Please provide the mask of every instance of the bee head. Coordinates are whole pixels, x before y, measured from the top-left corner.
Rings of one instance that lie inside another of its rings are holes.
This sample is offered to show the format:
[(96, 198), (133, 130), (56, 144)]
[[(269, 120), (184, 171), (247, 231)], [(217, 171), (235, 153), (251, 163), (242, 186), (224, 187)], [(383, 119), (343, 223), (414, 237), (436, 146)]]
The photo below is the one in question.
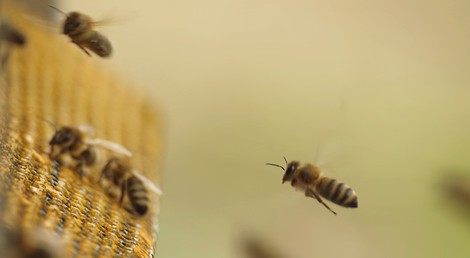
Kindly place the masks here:
[(77, 133), (73, 128), (69, 127), (62, 127), (56, 132), (50, 142), (51, 145), (63, 145), (61, 146), (67, 147), (71, 146), (75, 140)]
[(77, 131), (72, 128), (68, 127), (63, 127), (56, 131), (56, 132), (53, 137), (50, 141), (49, 143), (51, 147), (51, 151), (50, 156), (53, 158), (57, 157), (60, 154), (69, 148), (74, 144), (77, 139)]
[(104, 175), (108, 175), (113, 173), (111, 172), (117, 169), (118, 169), (119, 164), (116, 158), (111, 158), (111, 160), (110, 158), (104, 167), (103, 167), (102, 172)]
[(289, 163), (288, 163), (286, 168), (285, 173), (283, 177), (282, 183), (284, 183), (287, 181), (291, 181), (293, 178), (295, 172), (299, 166), (301, 164), (297, 161), (293, 161)]
[(287, 181), (291, 181), (294, 175), (295, 170), (296, 171), (300, 164), (298, 161), (293, 161), (289, 163), (288, 163), (286, 158), (284, 157), (285, 162), (286, 164), (286, 168), (280, 165), (272, 163), (266, 163), (266, 165), (269, 165), (278, 167), (282, 169), (285, 173), (283, 177), (282, 183), (284, 183)]
[(84, 164), (90, 166), (94, 164), (97, 160), (98, 159), (96, 149), (91, 146), (90, 146), (80, 154), (80, 158), (86, 163)]
[(78, 35), (90, 30), (90, 19), (88, 16), (81, 14), (77, 12), (71, 12), (67, 17), (64, 23), (63, 32), (65, 34), (71, 36)]
[(113, 157), (108, 160), (107, 164), (103, 167), (102, 172), (103, 179), (104, 178), (112, 179), (114, 184), (119, 185), (123, 179), (125, 174), (130, 172), (131, 170), (124, 162), (115, 157)]

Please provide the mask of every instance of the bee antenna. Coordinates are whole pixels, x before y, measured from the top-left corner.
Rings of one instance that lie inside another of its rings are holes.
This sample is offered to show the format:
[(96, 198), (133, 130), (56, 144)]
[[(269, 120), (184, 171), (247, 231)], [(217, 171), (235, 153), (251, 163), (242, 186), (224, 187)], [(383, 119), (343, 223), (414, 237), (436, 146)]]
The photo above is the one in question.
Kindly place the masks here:
[(49, 120), (45, 118), (41, 117), (42, 121), (43, 120), (52, 127), (53, 127), (56, 132), (58, 131), (56, 125), (52, 122)]
[(283, 156), (284, 159), (287, 167), (288, 163), (288, 162), (285, 156)]
[(68, 14), (63, 11), (59, 9), (58, 8), (51, 5), (48, 5), (49, 7), (65, 15), (66, 17), (67, 15)]
[(284, 172), (285, 170), (285, 168), (280, 165), (272, 163), (266, 163), (266, 165), (269, 165), (281, 168)]

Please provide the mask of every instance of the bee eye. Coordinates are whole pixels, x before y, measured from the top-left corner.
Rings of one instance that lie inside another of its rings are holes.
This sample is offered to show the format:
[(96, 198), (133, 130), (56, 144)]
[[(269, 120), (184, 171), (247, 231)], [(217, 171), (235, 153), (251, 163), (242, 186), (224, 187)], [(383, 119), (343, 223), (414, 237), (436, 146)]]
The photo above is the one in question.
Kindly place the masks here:
[(66, 24), (65, 31), (63, 32), (67, 32), (70, 33), (76, 30), (79, 26), (79, 22), (75, 21), (71, 21)]
[(73, 140), (73, 133), (71, 130), (63, 129), (57, 132), (52, 142), (55, 144), (61, 144), (68, 143)]
[(288, 175), (292, 175), (297, 168), (297, 164), (294, 163), (294, 164), (289, 165), (286, 170), (286, 174)]
[(79, 27), (80, 23), (79, 21), (75, 21), (70, 24), (73, 30), (74, 29), (75, 29)]
[(60, 140), (62, 142), (68, 142), (71, 138), (72, 137), (70, 132), (65, 132), (65, 133), (61, 135)]
[(292, 162), (287, 166), (286, 171), (283, 178), (283, 182), (291, 180), (293, 176), (295, 171), (297, 170), (298, 164), (297, 162)]
[(71, 34), (75, 34), (78, 33), (77, 31), (80, 27), (82, 23), (82, 21), (78, 15), (76, 14), (70, 14), (72, 15), (68, 16), (65, 22), (63, 29), (63, 33), (67, 35)]

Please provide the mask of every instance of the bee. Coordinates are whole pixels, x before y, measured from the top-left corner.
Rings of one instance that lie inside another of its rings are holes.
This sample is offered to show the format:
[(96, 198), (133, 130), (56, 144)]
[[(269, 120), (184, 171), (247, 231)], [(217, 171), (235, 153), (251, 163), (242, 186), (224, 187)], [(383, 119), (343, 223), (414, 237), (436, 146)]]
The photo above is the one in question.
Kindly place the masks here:
[(452, 199), (461, 206), (466, 208), (470, 208), (470, 178), (462, 174), (452, 174), (450, 175), (446, 175), (445, 179), (442, 179), (442, 187), (448, 196), (448, 197)]
[(49, 142), (50, 148), (49, 157), (53, 160), (58, 162), (58, 163), (67, 167), (72, 167), (82, 175), (84, 174), (84, 168), (96, 165), (99, 161), (99, 155), (96, 147), (104, 148), (112, 152), (127, 156), (132, 156), (131, 152), (122, 146), (116, 143), (93, 137), (94, 135), (94, 129), (87, 125), (80, 125), (75, 127), (63, 126), (57, 129), (55, 133)]
[(297, 189), (305, 192), (305, 196), (314, 198), (334, 214), (336, 215), (336, 212), (331, 209), (322, 199), (322, 197), (338, 205), (349, 208), (358, 208), (358, 199), (357, 195), (352, 188), (337, 180), (322, 175), (320, 169), (316, 166), (308, 163), (302, 164), (297, 161), (292, 161), (288, 163), (286, 158), (284, 157), (286, 164), (286, 169), (278, 164), (268, 163), (265, 164), (268, 165), (279, 167), (285, 172), (281, 183), (284, 183), (290, 181), (292, 186)]
[(242, 240), (244, 240), (241, 247), (246, 256), (250, 258), (285, 258), (286, 256), (281, 253), (276, 247), (262, 238), (254, 236), (247, 236)]
[(0, 40), (3, 41), (8, 42), (13, 45), (22, 46), (26, 44), (26, 36), (20, 31), (16, 28), (11, 25), (11, 24), (4, 21), (0, 21)]
[(2, 251), (2, 257), (19, 258), (55, 258), (64, 257), (63, 249), (64, 247), (62, 241), (55, 234), (44, 229), (29, 230), (27, 231), (18, 227), (16, 228), (11, 228), (3, 224), (0, 227), (0, 247)]
[(25, 45), (27, 41), (25, 35), (19, 30), (13, 26), (9, 23), (3, 20), (0, 20), (0, 47), (1, 67), (3, 68), (6, 64), (8, 60), (9, 56), (10, 46), (16, 46), (21, 47)]
[(137, 216), (142, 216), (146, 214), (148, 210), (150, 202), (148, 190), (160, 195), (162, 194), (161, 190), (150, 181), (131, 168), (122, 161), (117, 158), (111, 158), (103, 168), (100, 179), (100, 184), (103, 185), (103, 179), (107, 179), (111, 181), (112, 185), (120, 188), (120, 194), (119, 203), (121, 207), (125, 196), (127, 196), (131, 207), (125, 209)]
[(70, 37), (71, 41), (84, 51), (87, 55), (91, 56), (87, 49), (93, 52), (99, 56), (105, 58), (111, 56), (113, 49), (110, 41), (102, 34), (93, 29), (104, 22), (94, 21), (88, 16), (84, 14), (77, 12), (72, 12), (68, 13), (68, 14), (57, 8), (49, 5), (52, 8), (65, 15), (66, 17), (63, 26), (63, 33), (69, 37)]

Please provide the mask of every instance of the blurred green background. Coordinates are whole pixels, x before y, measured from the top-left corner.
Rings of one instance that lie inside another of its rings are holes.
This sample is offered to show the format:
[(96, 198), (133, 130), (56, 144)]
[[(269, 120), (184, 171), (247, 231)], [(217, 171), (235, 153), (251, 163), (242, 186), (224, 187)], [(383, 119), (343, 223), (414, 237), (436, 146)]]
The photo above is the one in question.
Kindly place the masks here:
[[(164, 193), (162, 205), (158, 257), (244, 257), (239, 244), (244, 235), (253, 232), (292, 257), (470, 257), (470, 217), (449, 203), (438, 185), (450, 167), (470, 171), (470, 72), (470, 1), (357, 1), (273, 0), (119, 1), (100, 0), (96, 1), (63, 1), (58, 5), (66, 11), (81, 11), (97, 19), (116, 17), (124, 22), (99, 29), (112, 40), (116, 50), (111, 60), (97, 60), (145, 88), (165, 113), (167, 152), (162, 180)], [(265, 162), (283, 163), (282, 156), (312, 163), (316, 156), (328, 156), (324, 172), (353, 186), (359, 197), (359, 208), (354, 210), (331, 205), (338, 213), (336, 217), (312, 199), (308, 199), (288, 185), (281, 185), (282, 170), (265, 166)]]

